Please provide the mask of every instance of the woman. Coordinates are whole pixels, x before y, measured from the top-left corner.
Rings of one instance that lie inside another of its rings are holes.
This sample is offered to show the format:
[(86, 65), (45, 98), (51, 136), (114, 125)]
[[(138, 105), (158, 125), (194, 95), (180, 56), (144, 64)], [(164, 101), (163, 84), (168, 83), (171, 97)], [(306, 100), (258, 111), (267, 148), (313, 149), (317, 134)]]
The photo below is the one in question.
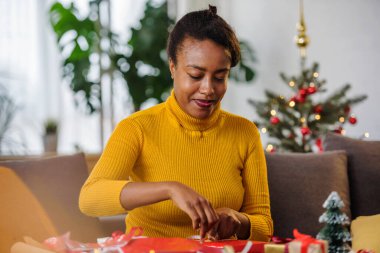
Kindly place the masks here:
[(235, 236), (240, 239), (268, 240), (272, 233), (273, 226), (271, 217), (265, 159), (258, 130), (250, 121), (220, 109), (220, 103), (226, 91), (229, 72), (240, 60), (240, 50), (238, 41), (230, 26), (216, 14), (216, 8), (210, 5), (210, 9), (188, 13), (175, 26), (169, 37), (167, 49), (170, 69), (175, 86), (167, 101), (146, 110), (135, 113), (120, 122), (111, 137), (102, 155), (82, 189), (80, 196), (80, 207), (83, 213), (93, 216), (114, 215), (128, 212), (126, 219), (127, 230), (136, 226), (143, 227), (145, 235), (152, 237), (188, 237), (195, 234), (195, 230), (199, 229), (202, 239), (207, 233), (211, 238), (223, 239)]

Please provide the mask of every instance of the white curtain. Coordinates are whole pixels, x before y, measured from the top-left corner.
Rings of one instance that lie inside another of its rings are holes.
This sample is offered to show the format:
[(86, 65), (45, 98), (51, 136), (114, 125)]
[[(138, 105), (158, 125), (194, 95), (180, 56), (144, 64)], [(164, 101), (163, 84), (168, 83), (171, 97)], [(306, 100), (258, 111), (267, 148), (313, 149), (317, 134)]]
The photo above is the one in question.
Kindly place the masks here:
[[(75, 108), (72, 92), (67, 84), (61, 78), (60, 58), (56, 43), (55, 36), (49, 24), (48, 11), (53, 0), (0, 0), (0, 84), (6, 87), (12, 98), (19, 107), (12, 122), (12, 126), (8, 134), (15, 144), (8, 147), (8, 153), (19, 154), (40, 154), (44, 151), (42, 138), (44, 131), (43, 124), (48, 119), (56, 119), (59, 125), (58, 153), (72, 153), (79, 149), (89, 153), (100, 153), (99, 120), (98, 115), (86, 115)], [(146, 0), (132, 1), (112, 0), (112, 26), (114, 31), (120, 34), (125, 38), (129, 38), (128, 27), (135, 25), (143, 13)], [(125, 87), (121, 84), (116, 86), (116, 119), (120, 120), (129, 114), (131, 110), (126, 102), (127, 95)], [(86, 13), (87, 1), (76, 1), (81, 12)], [(112, 129), (108, 129), (106, 136), (110, 135)], [(71, 1), (61, 1), (67, 4)]]

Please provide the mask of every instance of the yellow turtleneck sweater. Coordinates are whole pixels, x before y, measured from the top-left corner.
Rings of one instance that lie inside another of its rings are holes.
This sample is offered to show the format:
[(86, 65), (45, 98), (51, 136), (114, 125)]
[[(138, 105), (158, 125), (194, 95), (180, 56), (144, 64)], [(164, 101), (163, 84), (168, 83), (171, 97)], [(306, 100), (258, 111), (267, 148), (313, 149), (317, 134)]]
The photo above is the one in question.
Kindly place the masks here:
[[(100, 216), (121, 214), (128, 212), (121, 206), (119, 197), (122, 189), (128, 182), (145, 182), (178, 181), (192, 188), (209, 200), (214, 208), (227, 207), (238, 211), (244, 214), (249, 218), (251, 225), (250, 239), (267, 241), (272, 234), (273, 226), (270, 211), (266, 164), (258, 130), (253, 123), (241, 117), (222, 111), (218, 106), (209, 118), (202, 120), (191, 117), (181, 109), (172, 93), (166, 102), (146, 110), (135, 113), (118, 124), (98, 162), (81, 190), (79, 202), (80, 208), (85, 214), (92, 216)], [(181, 210), (168, 200), (129, 211), (126, 220), (127, 230), (135, 226), (143, 227), (145, 236), (154, 237), (187, 237), (196, 233), (192, 228), (191, 219)]]

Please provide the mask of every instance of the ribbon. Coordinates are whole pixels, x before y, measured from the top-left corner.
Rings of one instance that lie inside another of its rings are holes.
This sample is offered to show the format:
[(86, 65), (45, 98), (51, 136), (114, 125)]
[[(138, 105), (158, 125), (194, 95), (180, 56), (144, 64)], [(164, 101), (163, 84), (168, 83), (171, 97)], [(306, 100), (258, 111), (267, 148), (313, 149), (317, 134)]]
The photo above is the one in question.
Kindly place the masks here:
[(284, 251), (282, 252), (287, 253), (289, 252), (288, 246), (288, 243), (292, 241), (294, 239), (289, 238), (285, 238), (277, 236), (272, 236), (271, 239), (271, 243), (278, 244), (285, 244), (284, 247)]
[(272, 236), (271, 238), (271, 242), (275, 243), (276, 244), (284, 244), (288, 243), (294, 239), (288, 238), (284, 238), (276, 236)]
[(297, 229), (294, 229), (293, 232), (295, 239), (301, 242), (301, 253), (307, 253), (307, 250), (310, 244), (316, 244), (321, 245), (322, 253), (326, 253), (325, 245), (324, 242), (321, 241), (314, 238), (309, 235), (304, 234), (300, 233)]
[(112, 239), (118, 242), (122, 241), (126, 241), (127, 243), (136, 236), (141, 236), (143, 233), (143, 229), (140, 227), (132, 227), (128, 234), (126, 234), (121, 231), (116, 231), (112, 233)]

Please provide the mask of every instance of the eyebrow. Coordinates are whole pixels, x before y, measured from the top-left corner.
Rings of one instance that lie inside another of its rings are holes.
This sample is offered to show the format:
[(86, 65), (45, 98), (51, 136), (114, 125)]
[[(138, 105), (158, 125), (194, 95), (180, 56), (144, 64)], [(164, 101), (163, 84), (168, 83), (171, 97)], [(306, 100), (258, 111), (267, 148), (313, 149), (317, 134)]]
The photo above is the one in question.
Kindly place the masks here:
[[(196, 65), (188, 64), (190, 65), (186, 65), (186, 67), (191, 67), (202, 71), (206, 71), (206, 68), (201, 67)], [(215, 71), (215, 73), (219, 73), (228, 71), (231, 69), (227, 68), (221, 68), (223, 69), (219, 69)]]

